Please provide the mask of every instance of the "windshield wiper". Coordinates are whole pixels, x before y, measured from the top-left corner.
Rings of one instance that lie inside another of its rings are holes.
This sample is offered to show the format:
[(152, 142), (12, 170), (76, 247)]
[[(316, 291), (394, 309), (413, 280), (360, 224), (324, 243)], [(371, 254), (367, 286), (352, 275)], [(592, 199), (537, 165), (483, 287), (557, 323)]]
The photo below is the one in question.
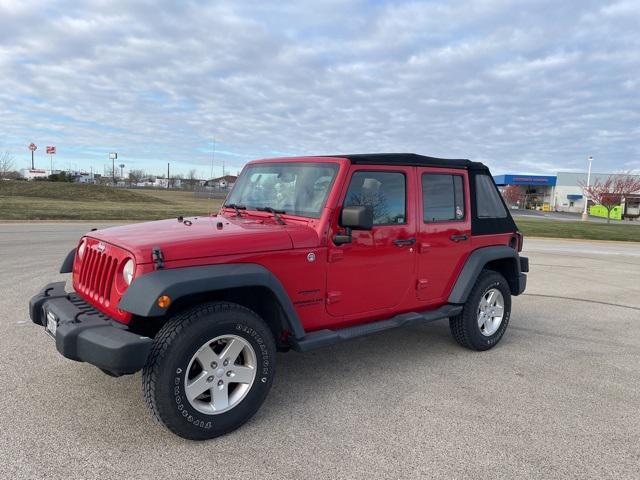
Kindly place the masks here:
[(274, 219), (276, 220), (278, 224), (282, 225), (286, 225), (286, 224), (280, 216), (279, 214), (286, 214), (286, 211), (282, 210), (278, 210), (271, 207), (257, 207), (256, 210), (261, 211), (272, 213), (274, 215)]
[(241, 217), (240, 212), (240, 210), (246, 210), (246, 206), (233, 203), (229, 203), (231, 204), (226, 204), (222, 206), (225, 208), (232, 208), (235, 210), (236, 216), (237, 217)]

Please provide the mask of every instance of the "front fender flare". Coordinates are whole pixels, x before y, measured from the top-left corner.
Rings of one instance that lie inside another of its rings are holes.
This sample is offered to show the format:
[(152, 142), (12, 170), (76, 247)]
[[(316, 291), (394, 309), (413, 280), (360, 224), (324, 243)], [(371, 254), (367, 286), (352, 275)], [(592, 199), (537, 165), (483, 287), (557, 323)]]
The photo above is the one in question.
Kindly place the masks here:
[(138, 316), (146, 317), (163, 316), (167, 310), (158, 306), (156, 301), (160, 296), (165, 295), (169, 296), (173, 302), (184, 296), (195, 294), (241, 287), (264, 287), (268, 289), (274, 294), (283, 310), (288, 327), (295, 338), (301, 338), (306, 335), (291, 301), (280, 281), (268, 270), (263, 265), (245, 263), (241, 264), (226, 264), (157, 270), (135, 279), (126, 291), (119, 303), (119, 308)]

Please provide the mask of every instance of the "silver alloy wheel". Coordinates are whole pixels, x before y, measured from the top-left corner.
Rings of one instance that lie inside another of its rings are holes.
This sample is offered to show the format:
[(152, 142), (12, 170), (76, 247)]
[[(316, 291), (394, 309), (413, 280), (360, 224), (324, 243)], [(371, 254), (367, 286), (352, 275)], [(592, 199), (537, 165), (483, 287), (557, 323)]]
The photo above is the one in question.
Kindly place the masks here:
[(251, 388), (255, 380), (257, 363), (255, 351), (249, 342), (243, 338), (235, 335), (223, 335), (208, 341), (198, 349), (190, 360), (185, 377), (185, 390), (186, 396), (191, 406), (202, 413), (210, 415), (223, 413), (237, 406), (244, 398)]
[(502, 294), (497, 288), (490, 288), (483, 296), (480, 301), (477, 318), (478, 323), (481, 333), (485, 336), (491, 336), (498, 330), (502, 322), (504, 315), (504, 299)]

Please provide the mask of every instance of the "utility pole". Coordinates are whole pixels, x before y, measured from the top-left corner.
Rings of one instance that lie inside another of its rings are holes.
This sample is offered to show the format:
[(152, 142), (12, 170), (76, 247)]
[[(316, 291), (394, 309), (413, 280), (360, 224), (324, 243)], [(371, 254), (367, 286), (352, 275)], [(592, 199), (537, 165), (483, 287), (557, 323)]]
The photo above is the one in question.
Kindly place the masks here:
[(587, 221), (588, 219), (588, 204), (587, 189), (589, 188), (590, 184), (591, 169), (592, 165), (593, 157), (589, 155), (588, 160), (588, 172), (586, 188), (583, 192), (584, 202), (584, 210), (582, 216), (582, 221)]
[(213, 179), (214, 173), (215, 154), (216, 148), (216, 141), (214, 137), (213, 139), (213, 147), (212, 156), (211, 167), (210, 176), (209, 180)]
[(170, 164), (168, 161), (167, 166), (167, 189), (169, 189), (170, 179)]
[(115, 172), (115, 159), (117, 159), (117, 153), (114, 152), (109, 154), (109, 157), (112, 161), (112, 181), (113, 185), (116, 185)]

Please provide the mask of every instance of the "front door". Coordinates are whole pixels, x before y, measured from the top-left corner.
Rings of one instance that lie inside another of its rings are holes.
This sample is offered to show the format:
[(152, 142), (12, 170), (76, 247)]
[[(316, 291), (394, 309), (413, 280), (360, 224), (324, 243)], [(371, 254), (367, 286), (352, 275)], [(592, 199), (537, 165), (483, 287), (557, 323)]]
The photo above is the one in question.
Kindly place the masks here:
[[(415, 281), (415, 266), (416, 216), (414, 203), (407, 200), (415, 197), (415, 167), (369, 166), (352, 166), (340, 206), (335, 213), (331, 226), (328, 253), (327, 292), (327, 312), (333, 316), (366, 316), (395, 307), (412, 292), (412, 287)], [(372, 231), (352, 231), (352, 243), (336, 246), (331, 239), (340, 229), (338, 222), (342, 206), (371, 205), (374, 215), (374, 225)]]
[(417, 169), (417, 183), (420, 189), (420, 207), (417, 243), (418, 270), (417, 281), (417, 295), (419, 300), (424, 302), (424, 306), (446, 302), (453, 285), (469, 254), (471, 241), (471, 231), (468, 176), (466, 170), (422, 167)]

